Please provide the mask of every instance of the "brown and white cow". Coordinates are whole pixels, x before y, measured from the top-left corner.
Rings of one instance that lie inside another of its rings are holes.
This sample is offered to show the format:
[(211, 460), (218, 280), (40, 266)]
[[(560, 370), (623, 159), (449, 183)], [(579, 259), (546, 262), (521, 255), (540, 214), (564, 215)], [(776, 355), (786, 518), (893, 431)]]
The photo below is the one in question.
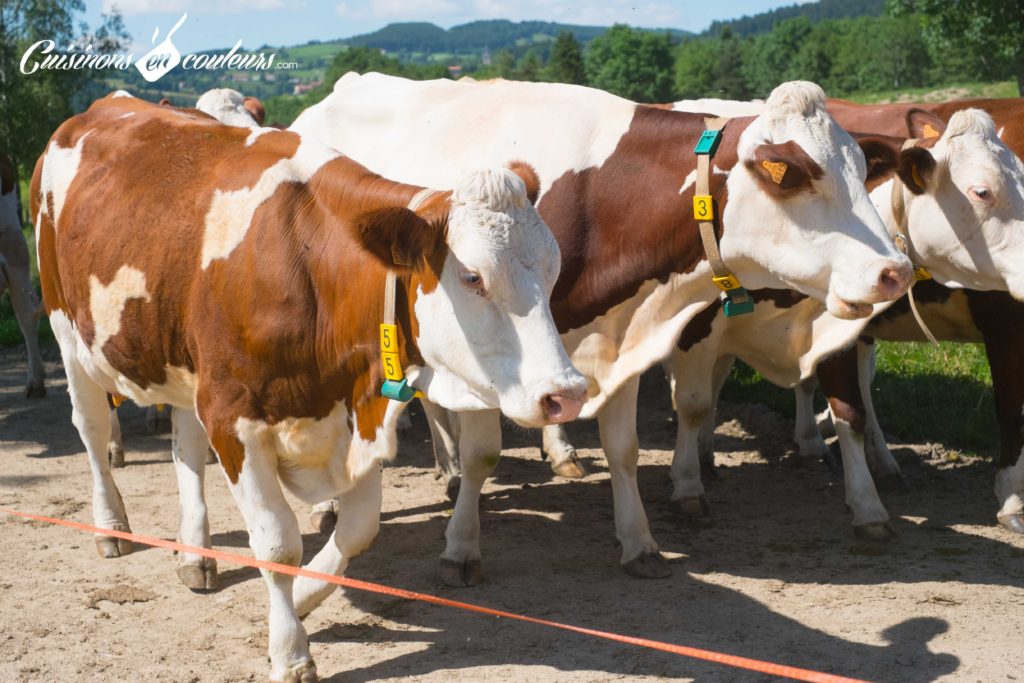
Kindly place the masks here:
[(17, 171), (13, 162), (5, 154), (0, 154), (0, 297), (5, 291), (9, 291), (16, 319), (26, 344), (28, 367), (25, 394), (27, 398), (42, 398), (46, 393), (43, 366), (38, 343), (38, 321), (41, 311), (31, 280), (29, 254), (22, 228)]
[[(583, 403), (585, 380), (570, 364), (551, 317), (548, 298), (561, 266), (557, 242), (528, 200), (522, 177), (533, 183), (536, 177), (526, 166), (470, 173), (449, 193), (388, 181), (322, 144), (292, 132), (261, 131), (225, 126), (204, 115), (153, 105), (117, 92), (60, 126), (36, 166), (31, 189), (44, 299), (65, 363), (75, 422), (94, 468), (94, 517), (101, 528), (128, 529), (128, 519), (107, 465), (107, 393), (123, 395), (142, 405), (160, 401), (172, 405), (176, 440), (173, 454), (181, 491), (201, 494), (194, 501), (183, 498), (182, 541), (209, 545), (199, 478), (209, 436), (249, 532), (256, 557), (298, 565), (302, 555), (301, 536), (280, 484), (310, 503), (346, 492), (346, 518), (311, 566), (336, 573), (372, 542), (379, 526), (381, 462), (395, 455), (395, 421), (405, 405), (382, 397), (379, 324), (384, 316), (387, 272), (396, 272), (395, 305), (400, 360), (408, 380), (432, 401), (459, 410), (500, 410), (522, 425), (538, 426), (575, 417)], [(310, 681), (317, 677), (299, 615), (309, 612), (327, 593), (320, 584), (265, 573), (270, 595), (269, 650), (273, 680)], [(98, 536), (100, 552), (129, 550), (123, 541)], [(184, 558), (201, 573), (210, 568), (197, 558)]]
[[(640, 577), (668, 576), (669, 569), (651, 535), (636, 483), (637, 439), (635, 426), (638, 376), (669, 353), (685, 324), (717, 297), (691, 208), (697, 169), (693, 148), (704, 127), (703, 117), (643, 107), (601, 91), (576, 86), (495, 81), (484, 83), (437, 81), (415, 82), (378, 74), (348, 75), (339, 80), (332, 94), (299, 116), (292, 128), (318, 137), (377, 171), (413, 182), (443, 183), (478, 158), (493, 160), (510, 154), (528, 157), (540, 176), (539, 209), (558, 239), (563, 255), (562, 273), (552, 297), (552, 309), (567, 350), (590, 383), (585, 416), (598, 418), (602, 444), (609, 462), (615, 505), (615, 524), (625, 570)], [(894, 248), (864, 189), (866, 167), (860, 147), (825, 113), (822, 89), (806, 82), (780, 85), (770, 98), (766, 115), (729, 122), (713, 163), (712, 191), (721, 197), (720, 246), (724, 260), (747, 288), (791, 286), (827, 302), (829, 310), (846, 318), (869, 315), (872, 303), (889, 300), (908, 285), (908, 262)], [(482, 484), (496, 463), (502, 442), (496, 413), (465, 413), (457, 419), (462, 481), (442, 556), (442, 576), (449, 584), (475, 583), (480, 571), (478, 499)], [(777, 185), (763, 163), (784, 162), (793, 174)], [(453, 437), (450, 421), (441, 419), (442, 431)], [(430, 161), (444, 155), (445, 165)]]
[[(1024, 336), (1024, 294), (1022, 290), (1024, 195), (1024, 99), (1011, 98), (1003, 100), (965, 100), (936, 105), (861, 105), (830, 99), (829, 108), (849, 129), (888, 132), (899, 131), (925, 140), (925, 145), (948, 157), (927, 191), (936, 199), (924, 202), (909, 216), (912, 225), (911, 242), (934, 276), (954, 289), (932, 280), (919, 283), (914, 289), (922, 316), (938, 340), (985, 343), (994, 387), (1002, 442), (995, 491), (999, 504), (998, 521), (1013, 532), (1024, 533), (1024, 400), (1024, 366), (1017, 361)], [(899, 467), (889, 451), (871, 403), (870, 388), (874, 371), (873, 338), (895, 341), (926, 341), (904, 298), (877, 316), (865, 329), (860, 344), (827, 360), (818, 375), (828, 400), (844, 406), (853, 427), (851, 435), (840, 439), (845, 451), (863, 449), (875, 477), (901, 480)], [(682, 420), (674, 467), (675, 498), (690, 500), (685, 507), (695, 512), (705, 507), (681, 492), (702, 493), (692, 452), (699, 449), (702, 468), (708, 473), (713, 465), (713, 410), (702, 428), (698, 446), (684, 447)], [(811, 397), (817, 383), (811, 375), (796, 385), (796, 441), (803, 456), (828, 452), (814, 417)], [(983, 107), (993, 120), (972, 121), (956, 113), (975, 106)], [(720, 112), (746, 111), (759, 104), (725, 102)], [(720, 386), (732, 360), (722, 359), (716, 386)], [(945, 182), (954, 192), (943, 200), (938, 191)], [(951, 131), (942, 116), (950, 116)], [(685, 111), (688, 102), (675, 105)], [(765, 376), (779, 383), (768, 370)]]

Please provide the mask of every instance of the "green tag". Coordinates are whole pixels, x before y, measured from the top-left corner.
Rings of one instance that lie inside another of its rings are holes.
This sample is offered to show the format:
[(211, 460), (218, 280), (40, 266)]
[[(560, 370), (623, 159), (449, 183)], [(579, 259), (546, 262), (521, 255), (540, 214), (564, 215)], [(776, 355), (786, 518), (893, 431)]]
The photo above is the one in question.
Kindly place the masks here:
[(408, 402), (415, 396), (416, 390), (408, 384), (407, 377), (400, 380), (385, 380), (381, 388), (381, 393), (385, 398), (402, 402)]
[(703, 155), (714, 156), (721, 138), (721, 130), (704, 130), (694, 149), (694, 153), (698, 155), (705, 154)]
[(754, 301), (745, 288), (740, 287), (723, 293), (724, 302), (723, 307), (725, 317), (732, 317), (752, 313), (754, 309)]

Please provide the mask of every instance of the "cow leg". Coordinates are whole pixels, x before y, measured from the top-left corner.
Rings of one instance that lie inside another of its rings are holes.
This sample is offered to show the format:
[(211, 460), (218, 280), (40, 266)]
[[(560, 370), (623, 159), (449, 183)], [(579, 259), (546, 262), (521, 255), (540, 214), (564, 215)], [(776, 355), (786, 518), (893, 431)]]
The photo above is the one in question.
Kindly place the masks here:
[(163, 404), (155, 404), (147, 407), (145, 421), (147, 432), (151, 434), (165, 433), (172, 428), (172, 421), (171, 408)]
[[(6, 272), (12, 304), (18, 324), (26, 344), (28, 364), (28, 374), (25, 392), (26, 398), (43, 398), (46, 393), (43, 366), (39, 348), (38, 335), (38, 308), (31, 282), (26, 251), (24, 265), (14, 265), (8, 261), (2, 266)], [(0, 294), (4, 289), (0, 288)]]
[(480, 530), (479, 509), (480, 494), (485, 481), (497, 464), (501, 451), (501, 433), (498, 410), (465, 412), (459, 415), (460, 431), (459, 446), (462, 474), (462, 481), (452, 515), (446, 530), (446, 547), (440, 557), (440, 577), (445, 584), (451, 586), (474, 586), (482, 580), (481, 557), (479, 545)]
[(1012, 465), (998, 470), (995, 481), (995, 494), (1001, 506), (997, 516), (999, 523), (1007, 529), (1019, 534), (1024, 534), (1024, 457), (1018, 456), (1016, 462)]
[(426, 400), (420, 399), (430, 431), (436, 466), (436, 478), (443, 479), (449, 500), (453, 502), (457, 500), (461, 480), (458, 444), (459, 440), (459, 415)]
[(331, 499), (316, 504), (312, 506), (309, 518), (311, 526), (317, 531), (322, 534), (331, 534), (336, 527), (338, 519), (338, 504), (336, 499)]
[(855, 533), (861, 539), (874, 541), (886, 541), (894, 536), (888, 513), (879, 498), (865, 460), (864, 449), (864, 406), (857, 377), (857, 351), (851, 348), (824, 360), (818, 365), (817, 374), (823, 391), (826, 395), (840, 445), (844, 469), (844, 481), (847, 503), (853, 511)]
[(556, 475), (571, 479), (578, 479), (586, 476), (586, 471), (578, 457), (575, 449), (569, 440), (563, 425), (550, 425), (543, 428), (542, 433), (542, 452), (550, 462), (550, 467)]
[[(65, 348), (66, 341), (62, 341), (61, 345), (72, 406), (72, 420), (86, 448), (89, 459), (93, 483), (93, 514), (95, 526), (119, 531), (130, 531), (128, 519), (120, 493), (116, 486), (109, 466), (107, 448), (110, 438), (110, 421), (105, 390), (90, 378), (75, 358), (74, 348)], [(97, 550), (101, 557), (110, 558), (126, 555), (132, 551), (132, 542), (97, 533), (95, 540)], [(71, 329), (61, 330), (59, 323), (55, 331), (59, 340), (76, 333)]]
[(698, 450), (700, 461), (700, 469), (702, 480), (715, 480), (719, 478), (715, 463), (714, 436), (717, 424), (716, 415), (717, 405), (722, 390), (735, 361), (735, 356), (729, 355), (724, 355), (715, 360), (712, 378), (713, 390), (710, 408), (698, 434)]
[[(331, 538), (312, 560), (306, 568), (313, 571), (340, 576), (351, 560), (369, 548), (379, 531), (382, 500), (382, 466), (370, 467), (368, 472), (347, 491), (336, 498), (338, 524), (334, 528)], [(314, 609), (338, 587), (334, 584), (299, 576), (295, 583), (293, 593), (297, 614), (304, 616)]]
[(829, 458), (830, 450), (819, 430), (813, 406), (814, 392), (818, 385), (817, 377), (812, 377), (798, 383), (794, 388), (795, 400), (795, 421), (794, 440), (797, 445), (799, 456), (803, 458)]
[(111, 435), (108, 444), (108, 460), (111, 467), (116, 468), (123, 468), (125, 465), (125, 456), (123, 444), (122, 433), (117, 410), (108, 394), (109, 416)]
[[(174, 407), (172, 411), (172, 457), (177, 477), (180, 505), (179, 538), (182, 543), (207, 548), (211, 547), (207, 510), (204, 493), (204, 483), (205, 463), (208, 444), (206, 433), (193, 410)], [(216, 588), (217, 578), (217, 565), (215, 559), (189, 553), (181, 553), (179, 557), (178, 577), (185, 586), (193, 590), (210, 590)]]
[(686, 517), (697, 517), (710, 515), (710, 511), (702, 485), (699, 441), (700, 433), (713, 410), (713, 362), (699, 353), (701, 347), (697, 346), (686, 352), (675, 350), (666, 364), (670, 369), (671, 385), (673, 389), (673, 401), (677, 414), (677, 440), (670, 471), (673, 487), (671, 502), (674, 508)]
[(876, 361), (874, 340), (857, 342), (858, 380), (866, 415), (865, 434), (865, 453), (868, 466), (878, 485), (885, 490), (909, 490), (899, 466), (888, 447), (873, 405), (871, 391), (876, 369)]
[[(273, 448), (257, 430), (241, 436), (244, 443), (244, 459), (235, 483), (228, 477), (229, 489), (246, 522), (251, 550), (258, 559), (296, 566), (301, 563), (302, 541), (296, 517), (286, 500), (278, 480)], [(293, 576), (261, 569), (269, 590), (269, 655), (271, 662), (271, 680), (292, 683), (311, 683), (317, 680), (316, 669), (310, 654), (307, 635), (295, 609), (293, 598)], [(224, 460), (223, 447), (238, 443), (233, 433), (211, 434), (214, 445)]]
[(626, 573), (637, 578), (665, 578), (671, 575), (671, 570), (661, 554), (650, 532), (647, 518), (639, 492), (636, 475), (639, 450), (636, 428), (637, 400), (639, 377), (635, 377), (620, 388), (609, 400), (598, 415), (600, 438), (609, 466), (613, 494), (616, 535), (622, 547), (621, 565)]

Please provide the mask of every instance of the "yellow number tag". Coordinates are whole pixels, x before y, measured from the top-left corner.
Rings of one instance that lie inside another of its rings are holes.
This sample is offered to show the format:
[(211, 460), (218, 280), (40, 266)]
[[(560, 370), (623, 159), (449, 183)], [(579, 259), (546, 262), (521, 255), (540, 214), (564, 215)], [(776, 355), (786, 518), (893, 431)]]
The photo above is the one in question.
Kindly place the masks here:
[(916, 281), (930, 280), (932, 277), (926, 269), (922, 267), (917, 267), (914, 271), (914, 277)]
[(740, 288), (739, 282), (731, 275), (724, 276), (716, 276), (712, 278), (713, 282), (721, 289), (724, 291), (728, 291)]
[(382, 353), (398, 353), (398, 338), (396, 325), (380, 324), (380, 344)]
[(393, 380), (401, 380), (403, 375), (399, 358), (398, 353), (382, 353), (381, 355), (384, 372), (386, 379)]
[(697, 221), (709, 221), (713, 220), (713, 201), (711, 195), (694, 195), (693, 200), (694, 216)]

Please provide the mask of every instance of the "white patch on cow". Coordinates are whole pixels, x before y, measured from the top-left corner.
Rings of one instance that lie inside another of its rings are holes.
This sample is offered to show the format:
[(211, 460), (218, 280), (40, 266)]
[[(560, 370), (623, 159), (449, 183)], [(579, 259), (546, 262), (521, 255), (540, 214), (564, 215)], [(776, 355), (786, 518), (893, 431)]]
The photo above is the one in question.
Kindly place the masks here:
[(116, 118), (119, 120), (135, 116), (135, 112), (127, 112)]
[(274, 194), (282, 183), (305, 183), (322, 166), (341, 154), (310, 139), (303, 139), (294, 157), (282, 159), (264, 171), (254, 186), (231, 191), (216, 190), (206, 215), (202, 249), (201, 268), (206, 269), (214, 259), (225, 258), (244, 240), (254, 215), (259, 206)]
[(264, 128), (253, 128), (247, 137), (245, 142), (245, 146), (248, 147), (252, 146), (262, 135), (273, 132), (277, 129), (266, 127)]
[(999, 128), (997, 132), (997, 136), (1001, 139), (1003, 139), (1004, 132), (1005, 130), (1005, 126)]
[(40, 190), (42, 194), (41, 206), (45, 212), (49, 209), (46, 200), (47, 194), (52, 194), (53, 200), (54, 215), (50, 217), (55, 233), (58, 229), (60, 215), (70, 187), (76, 176), (81, 162), (82, 151), (85, 140), (93, 131), (89, 131), (82, 135), (73, 148), (62, 148), (55, 141), (51, 142), (45, 154), (41, 176)]
[[(500, 81), (481, 84), (446, 80), (416, 81), (373, 73), (362, 75), (347, 75), (336, 83), (333, 93), (319, 103), (306, 109), (289, 129), (316, 137), (389, 179), (430, 187), (453, 187), (472, 169), (503, 166), (514, 159), (531, 164), (539, 175), (541, 196), (563, 174), (601, 166), (612, 154), (631, 124), (637, 104), (613, 95), (579, 86)], [(415, 153), (406, 136), (393, 134), (397, 130), (415, 131), (416, 138), (445, 150), (442, 156)], [(582, 97), (592, 106), (593, 116), (580, 120), (578, 99)], [(573, 126), (552, 126), (552, 121), (573, 121)], [(505, 131), (500, 140), (495, 138), (494, 130)]]
[(146, 289), (146, 278), (143, 272), (125, 265), (120, 267), (109, 285), (103, 285), (95, 275), (89, 277), (90, 293), (90, 311), (94, 327), (93, 353), (99, 354), (107, 341), (118, 334), (121, 328), (121, 318), (127, 301), (134, 298), (140, 298), (148, 302), (150, 296)]
[(692, 100), (683, 100), (673, 103), (672, 110), (693, 113), (701, 113), (708, 114), (718, 117), (742, 117), (757, 116), (764, 112), (766, 105), (763, 100), (755, 100), (747, 102), (709, 98)]
[[(692, 187), (696, 183), (697, 175), (697, 170), (695, 169), (689, 173), (684, 180), (683, 185), (680, 187), (679, 194), (683, 194)], [(712, 174), (728, 176), (729, 172), (720, 168), (716, 164), (712, 168)]]
[(1011, 467), (998, 469), (995, 479), (995, 494), (1000, 506), (999, 517), (1024, 514), (1024, 453), (1018, 455), (1017, 462)]
[(130, 98), (134, 96), (128, 92), (123, 90), (118, 90), (111, 96), (114, 98), (121, 98), (126, 97)]

